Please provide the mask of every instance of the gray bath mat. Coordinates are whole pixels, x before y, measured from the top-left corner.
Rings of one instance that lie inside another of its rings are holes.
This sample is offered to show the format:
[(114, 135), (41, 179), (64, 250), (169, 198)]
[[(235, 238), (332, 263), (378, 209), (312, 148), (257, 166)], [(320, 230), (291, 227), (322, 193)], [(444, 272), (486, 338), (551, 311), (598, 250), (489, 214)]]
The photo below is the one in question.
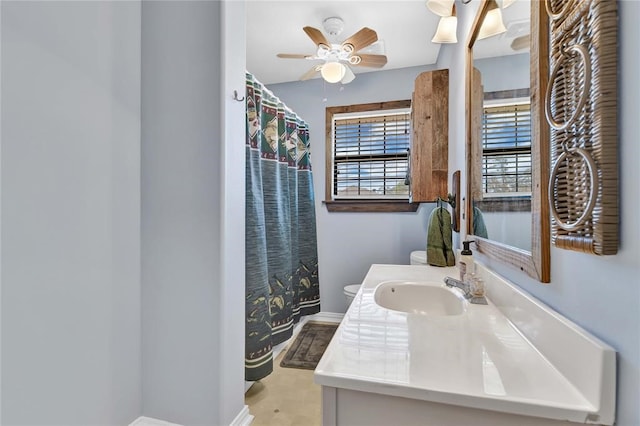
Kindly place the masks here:
[(339, 324), (337, 323), (328, 323), (313, 321), (309, 321), (302, 327), (295, 340), (280, 363), (280, 367), (306, 369), (315, 369), (335, 332)]

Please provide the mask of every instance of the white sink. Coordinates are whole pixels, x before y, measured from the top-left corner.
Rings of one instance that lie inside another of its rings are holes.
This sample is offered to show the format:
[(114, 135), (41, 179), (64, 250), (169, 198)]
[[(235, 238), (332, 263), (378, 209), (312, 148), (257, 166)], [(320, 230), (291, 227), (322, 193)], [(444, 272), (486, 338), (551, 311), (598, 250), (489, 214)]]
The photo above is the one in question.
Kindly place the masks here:
[(463, 313), (467, 302), (461, 294), (450, 290), (441, 284), (434, 282), (400, 281), (386, 281), (379, 284), (374, 291), (374, 300), (376, 304), (384, 308), (413, 314), (447, 316), (450, 315), (459, 315)]

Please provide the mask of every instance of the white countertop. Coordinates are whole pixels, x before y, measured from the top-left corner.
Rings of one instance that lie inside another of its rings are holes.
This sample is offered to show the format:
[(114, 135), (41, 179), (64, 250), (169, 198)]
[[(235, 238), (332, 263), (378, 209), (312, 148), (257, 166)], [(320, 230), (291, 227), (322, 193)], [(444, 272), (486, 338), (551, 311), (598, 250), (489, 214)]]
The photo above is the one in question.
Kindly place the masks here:
[(450, 316), (429, 316), (392, 311), (378, 306), (373, 299), (374, 288), (381, 282), (391, 280), (431, 281), (443, 284), (444, 276), (458, 277), (458, 268), (445, 268), (417, 265), (372, 265), (360, 290), (315, 371), (315, 382), (321, 385), (504, 412), (580, 422), (587, 422), (587, 417), (598, 410), (514, 325), (490, 300), (488, 305), (469, 304), (462, 315)]

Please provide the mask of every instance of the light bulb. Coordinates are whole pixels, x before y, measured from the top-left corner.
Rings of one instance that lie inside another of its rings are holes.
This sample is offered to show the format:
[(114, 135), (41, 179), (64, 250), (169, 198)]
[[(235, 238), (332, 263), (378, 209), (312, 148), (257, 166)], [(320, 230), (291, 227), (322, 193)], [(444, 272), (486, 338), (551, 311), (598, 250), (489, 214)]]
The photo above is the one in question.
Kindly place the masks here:
[(321, 70), (321, 74), (324, 80), (330, 83), (336, 83), (341, 81), (345, 75), (346, 70), (344, 65), (338, 62), (327, 62), (322, 66)]

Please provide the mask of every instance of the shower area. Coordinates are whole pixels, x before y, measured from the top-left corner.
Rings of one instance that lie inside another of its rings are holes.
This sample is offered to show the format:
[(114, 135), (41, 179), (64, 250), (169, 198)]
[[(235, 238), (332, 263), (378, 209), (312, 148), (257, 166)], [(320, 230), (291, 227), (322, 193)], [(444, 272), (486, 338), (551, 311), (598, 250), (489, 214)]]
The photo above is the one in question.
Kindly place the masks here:
[(292, 111), (252, 75), (246, 73), (246, 181), (245, 202), (246, 223), (245, 244), (246, 256), (245, 277), (246, 281), (245, 316), (245, 381), (257, 381), (273, 372), (273, 347), (289, 339), (295, 325), (302, 316), (310, 315), (320, 311), (316, 223), (315, 214), (312, 169), (309, 148), (309, 130), (305, 121)]

